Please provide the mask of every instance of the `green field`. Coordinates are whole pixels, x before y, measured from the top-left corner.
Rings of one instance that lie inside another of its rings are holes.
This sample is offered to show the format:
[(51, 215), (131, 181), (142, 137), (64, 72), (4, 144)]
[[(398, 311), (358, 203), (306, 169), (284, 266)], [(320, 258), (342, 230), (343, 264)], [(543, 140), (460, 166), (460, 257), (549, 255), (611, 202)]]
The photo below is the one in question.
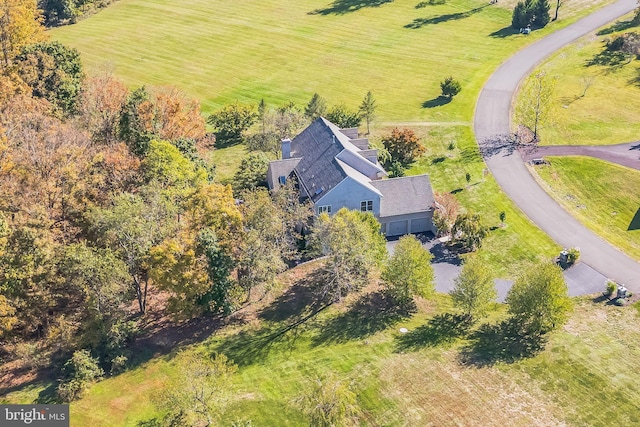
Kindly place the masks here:
[(634, 258), (640, 261), (640, 217), (636, 218), (637, 212), (640, 208), (640, 195), (637, 191), (640, 185), (640, 171), (634, 170), (593, 158), (568, 156), (570, 157), (548, 157), (551, 165), (535, 168), (537, 175), (542, 178), (545, 189), (568, 211), (590, 229)]
[[(297, 328), (276, 339), (269, 339), (268, 334), (286, 325), (309, 311), (309, 291), (304, 282), (297, 281), (293, 288), (267, 302), (263, 309), (215, 333), (196, 347), (208, 352), (223, 351), (239, 365), (239, 370), (229, 387), (232, 397), (219, 425), (228, 425), (237, 418), (251, 419), (256, 426), (308, 426), (303, 415), (293, 402), (313, 377), (331, 372), (354, 381), (358, 395), (358, 403), (365, 413), (363, 424), (380, 426), (425, 425), (454, 426), (521, 425), (586, 425), (593, 426), (632, 425), (640, 421), (640, 389), (636, 373), (640, 367), (640, 332), (632, 326), (638, 322), (638, 312), (633, 307), (621, 308), (581, 298), (568, 324), (552, 336), (543, 352), (528, 359), (509, 361), (491, 354), (491, 342), (478, 346), (487, 335), (470, 333), (473, 338), (456, 338), (451, 321), (451, 303), (448, 296), (439, 294), (433, 302), (419, 300), (417, 313), (409, 317), (395, 316), (380, 310), (369, 294), (353, 295), (348, 302), (324, 311)], [(93, 385), (82, 399), (71, 404), (72, 426), (134, 426), (159, 414), (152, 402), (153, 395), (161, 389), (166, 379), (179, 373), (170, 353), (143, 363), (125, 373)], [(48, 384), (37, 383), (28, 388), (9, 395), (8, 401), (28, 402), (37, 399)], [(498, 307), (487, 322), (494, 323), (505, 316), (504, 307)], [(396, 331), (405, 326), (410, 332), (403, 336)]]
[[(234, 101), (256, 103), (263, 98), (274, 106), (290, 100), (304, 105), (316, 91), (333, 104), (344, 103), (355, 109), (369, 89), (379, 103), (378, 117), (382, 121), (470, 121), (479, 89), (497, 65), (519, 48), (611, 0), (583, 0), (570, 2), (562, 12), (559, 21), (527, 37), (510, 31), (510, 1), (494, 5), (478, 0), (452, 0), (444, 4), (417, 8), (418, 0), (302, 0), (294, 2), (283, 0), (244, 0), (231, 2), (222, 0), (121, 0), (95, 15), (74, 25), (50, 30), (53, 38), (78, 49), (89, 72), (110, 68), (130, 86), (151, 85), (175, 85), (201, 101), (204, 111), (208, 112)], [(423, 108), (422, 104), (439, 96), (439, 81), (451, 74), (462, 83), (462, 92), (452, 103), (443, 107)]]
[(640, 61), (636, 60), (618, 62), (619, 58), (606, 50), (605, 41), (629, 31), (639, 31), (638, 27), (631, 27), (628, 23), (633, 15), (627, 15), (614, 24), (606, 26), (595, 33), (586, 36), (556, 53), (535, 71), (545, 73), (555, 78), (556, 83), (548, 121), (540, 130), (542, 145), (599, 145), (624, 143), (640, 139), (640, 86), (639, 71)]

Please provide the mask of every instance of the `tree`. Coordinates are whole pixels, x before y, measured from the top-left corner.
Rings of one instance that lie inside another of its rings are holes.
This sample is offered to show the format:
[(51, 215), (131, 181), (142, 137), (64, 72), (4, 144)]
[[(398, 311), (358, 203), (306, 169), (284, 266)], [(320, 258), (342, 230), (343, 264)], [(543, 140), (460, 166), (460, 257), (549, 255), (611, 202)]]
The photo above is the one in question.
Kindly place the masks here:
[(559, 10), (562, 5), (564, 5), (564, 0), (556, 0), (555, 14), (553, 20), (554, 21), (556, 21), (558, 18)]
[(549, 23), (551, 18), (549, 13), (550, 5), (548, 0), (536, 0), (533, 5), (533, 24), (541, 28), (545, 27)]
[(411, 129), (402, 129), (394, 128), (390, 135), (384, 136), (382, 140), (384, 146), (390, 154), (392, 159), (400, 162), (405, 165), (414, 161), (425, 152), (425, 148), (421, 143), (419, 139)]
[(362, 119), (359, 114), (359, 113), (348, 110), (344, 104), (339, 104), (331, 108), (327, 114), (326, 118), (340, 128), (351, 128), (358, 127), (360, 124)]
[(555, 85), (555, 79), (543, 73), (537, 73), (529, 78), (525, 83), (524, 88), (520, 97), (521, 101), (518, 105), (516, 111), (516, 115), (519, 121), (533, 130), (533, 141), (537, 141), (539, 127), (545, 123), (551, 108), (551, 101), (553, 97)]
[(290, 138), (297, 134), (308, 122), (308, 120), (302, 111), (292, 102), (287, 102), (273, 111), (271, 113), (269, 120), (274, 133), (279, 136), (279, 139)]
[(459, 203), (453, 194), (449, 193), (436, 193), (434, 195), (435, 208), (434, 215), (434, 223), (436, 226), (439, 235), (445, 235), (449, 234), (454, 223), (458, 215), (459, 209)]
[(194, 187), (207, 181), (206, 171), (195, 164), (183, 155), (177, 147), (166, 141), (160, 141), (152, 140), (149, 145), (148, 153), (141, 164), (142, 169), (148, 181), (153, 181), (161, 184), (163, 188), (169, 189), (174, 192)]
[(572, 307), (572, 302), (568, 294), (568, 288), (560, 267), (550, 262), (545, 262), (532, 265), (521, 273), (517, 278), (507, 296), (506, 301), (509, 306), (509, 312), (518, 322), (522, 326), (523, 330), (533, 334), (545, 334), (559, 327), (567, 321), (569, 313)]
[(219, 416), (229, 400), (230, 390), (230, 383), (233, 376), (237, 371), (237, 367), (223, 354), (204, 355), (191, 351), (182, 350), (173, 360), (178, 367), (179, 375), (164, 387), (160, 395), (154, 398), (157, 407), (169, 411), (169, 417), (179, 423), (173, 425), (213, 426), (215, 419)]
[(314, 93), (311, 99), (307, 105), (305, 109), (305, 116), (312, 120), (312, 121), (319, 117), (324, 115), (326, 112), (326, 101), (318, 93)]
[(84, 76), (79, 52), (75, 49), (67, 47), (58, 42), (44, 42), (24, 47), (15, 59), (20, 77), (27, 83), (32, 90), (33, 96), (46, 99), (67, 115), (75, 114)]
[(358, 425), (359, 418), (361, 411), (357, 403), (357, 394), (354, 392), (352, 383), (338, 379), (333, 375), (329, 375), (315, 380), (306, 389), (306, 393), (296, 399), (297, 403), (309, 418), (311, 426), (316, 427), (351, 426)]
[(281, 141), (276, 132), (263, 132), (250, 135), (245, 139), (246, 148), (250, 151), (260, 151), (273, 154), (275, 157), (279, 157), (281, 146)]
[(533, 21), (534, 17), (534, 13), (536, 0), (524, 0), (517, 3), (514, 9), (512, 16), (512, 27), (515, 29), (522, 29), (530, 26)]
[(454, 305), (464, 313), (469, 318), (478, 318), (484, 316), (496, 299), (497, 295), (494, 282), (490, 272), (485, 263), (476, 257), (467, 259), (459, 275), (455, 280), (455, 285), (451, 293)]
[(499, 218), (501, 222), (502, 225), (504, 225), (506, 219), (506, 215), (505, 211), (501, 211), (499, 214)]
[(461, 84), (451, 76), (449, 76), (440, 83), (441, 91), (442, 96), (452, 98), (456, 95), (461, 91)]
[(227, 105), (220, 110), (210, 115), (206, 122), (213, 126), (216, 134), (216, 141), (222, 144), (227, 145), (235, 144), (241, 142), (244, 133), (254, 123), (258, 116), (255, 110), (255, 106), (244, 105), (237, 103)]
[(0, 63), (3, 71), (7, 70), (15, 57), (27, 45), (44, 41), (46, 37), (44, 30), (41, 24), (42, 17), (35, 0), (0, 0), (0, 46), (1, 52)]
[(394, 249), (394, 252), (382, 273), (381, 277), (386, 287), (395, 300), (402, 306), (406, 306), (412, 299), (414, 295), (424, 297), (431, 295), (435, 290), (434, 273), (431, 263), (433, 257), (429, 251), (423, 247), (420, 241), (414, 235), (408, 235), (400, 238)]
[(59, 385), (57, 391), (58, 396), (65, 402), (70, 402), (80, 397), (83, 392), (88, 386), (93, 381), (100, 378), (104, 375), (104, 371), (99, 367), (97, 359), (93, 358), (87, 350), (79, 350), (74, 352), (72, 358), (67, 361), (64, 366), (63, 371), (64, 376), (63, 380)]
[(80, 110), (82, 123), (92, 135), (93, 140), (110, 145), (116, 142), (119, 131), (120, 116), (128, 97), (128, 90), (122, 82), (114, 78), (111, 74), (105, 73), (98, 76), (86, 79), (83, 86), (80, 103)]
[(326, 282), (323, 294), (329, 296), (332, 301), (337, 301), (350, 292), (358, 289), (368, 283), (369, 275), (372, 270), (380, 265), (386, 254), (386, 244), (384, 238), (381, 234), (379, 223), (371, 213), (349, 210), (343, 207), (332, 218), (323, 213), (319, 216), (313, 228), (310, 244), (317, 254), (325, 255), (328, 259), (325, 268), (328, 278)]
[(238, 194), (243, 190), (252, 190), (260, 186), (266, 187), (266, 176), (269, 164), (269, 158), (263, 153), (260, 152), (256, 153), (250, 153), (242, 159), (240, 166), (233, 178), (233, 185), (234, 191)]
[(479, 214), (464, 213), (457, 216), (451, 231), (453, 237), (452, 241), (461, 244), (463, 248), (471, 251), (475, 250), (481, 246), (483, 240), (488, 234), (486, 227), (481, 224)]
[(377, 105), (375, 100), (372, 95), (371, 91), (368, 91), (359, 108), (359, 113), (360, 117), (366, 119), (367, 129), (367, 136), (370, 132), (370, 122), (375, 119), (375, 110), (377, 109)]

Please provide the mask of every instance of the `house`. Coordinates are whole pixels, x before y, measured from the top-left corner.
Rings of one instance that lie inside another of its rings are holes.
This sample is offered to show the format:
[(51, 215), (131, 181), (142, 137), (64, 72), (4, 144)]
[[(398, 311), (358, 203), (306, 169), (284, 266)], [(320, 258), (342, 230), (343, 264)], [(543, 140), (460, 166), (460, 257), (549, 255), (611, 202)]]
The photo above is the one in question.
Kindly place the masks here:
[(282, 159), (270, 162), (267, 174), (267, 181), (270, 189), (277, 189), (293, 177), (297, 180), (301, 198), (312, 200), (317, 214), (324, 212), (331, 214), (343, 207), (373, 213), (381, 224), (381, 231), (388, 236), (396, 236), (412, 233), (436, 231), (432, 220), (434, 199), (428, 175), (422, 175), (389, 179), (386, 172), (377, 161), (377, 150), (369, 149), (369, 140), (358, 138), (357, 128), (341, 129), (321, 116), (292, 140), (286, 139), (282, 141)]

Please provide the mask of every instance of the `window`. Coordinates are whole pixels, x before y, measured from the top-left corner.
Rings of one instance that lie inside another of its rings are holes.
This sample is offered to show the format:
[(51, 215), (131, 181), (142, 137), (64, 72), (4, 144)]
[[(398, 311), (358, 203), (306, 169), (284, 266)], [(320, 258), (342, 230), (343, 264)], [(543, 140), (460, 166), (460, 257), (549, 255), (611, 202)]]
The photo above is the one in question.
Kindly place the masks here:
[(371, 200), (367, 200), (369, 201), (361, 201), (361, 208), (360, 206), (361, 211), (365, 212), (369, 211), (373, 211), (373, 201)]
[(318, 208), (318, 212), (319, 214), (324, 213), (330, 214), (331, 212), (331, 205), (325, 205), (323, 206), (319, 206)]

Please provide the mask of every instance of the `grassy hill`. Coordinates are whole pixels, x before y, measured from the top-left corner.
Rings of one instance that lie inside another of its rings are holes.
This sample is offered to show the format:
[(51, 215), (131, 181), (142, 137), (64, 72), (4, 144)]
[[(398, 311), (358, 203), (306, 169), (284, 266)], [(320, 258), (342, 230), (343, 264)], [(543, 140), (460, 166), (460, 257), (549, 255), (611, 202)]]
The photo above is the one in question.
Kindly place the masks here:
[[(318, 91), (332, 104), (343, 103), (355, 109), (368, 90), (372, 91), (379, 104), (378, 116), (381, 121), (470, 121), (480, 87), (496, 66), (518, 48), (611, 0), (573, 0), (561, 13), (560, 20), (527, 37), (510, 30), (512, 0), (492, 6), (485, 0), (451, 0), (443, 4), (433, 5), (415, 0), (302, 0), (294, 2), (283, 0), (237, 0), (121, 0), (98, 14), (75, 25), (53, 29), (51, 37), (79, 49), (89, 72), (111, 67), (129, 86), (174, 84), (200, 100), (206, 113), (234, 101), (256, 103), (262, 98), (274, 105), (290, 100), (304, 105)], [(462, 93), (445, 108), (423, 108), (423, 104), (439, 96), (439, 82), (451, 74), (462, 83)]]

